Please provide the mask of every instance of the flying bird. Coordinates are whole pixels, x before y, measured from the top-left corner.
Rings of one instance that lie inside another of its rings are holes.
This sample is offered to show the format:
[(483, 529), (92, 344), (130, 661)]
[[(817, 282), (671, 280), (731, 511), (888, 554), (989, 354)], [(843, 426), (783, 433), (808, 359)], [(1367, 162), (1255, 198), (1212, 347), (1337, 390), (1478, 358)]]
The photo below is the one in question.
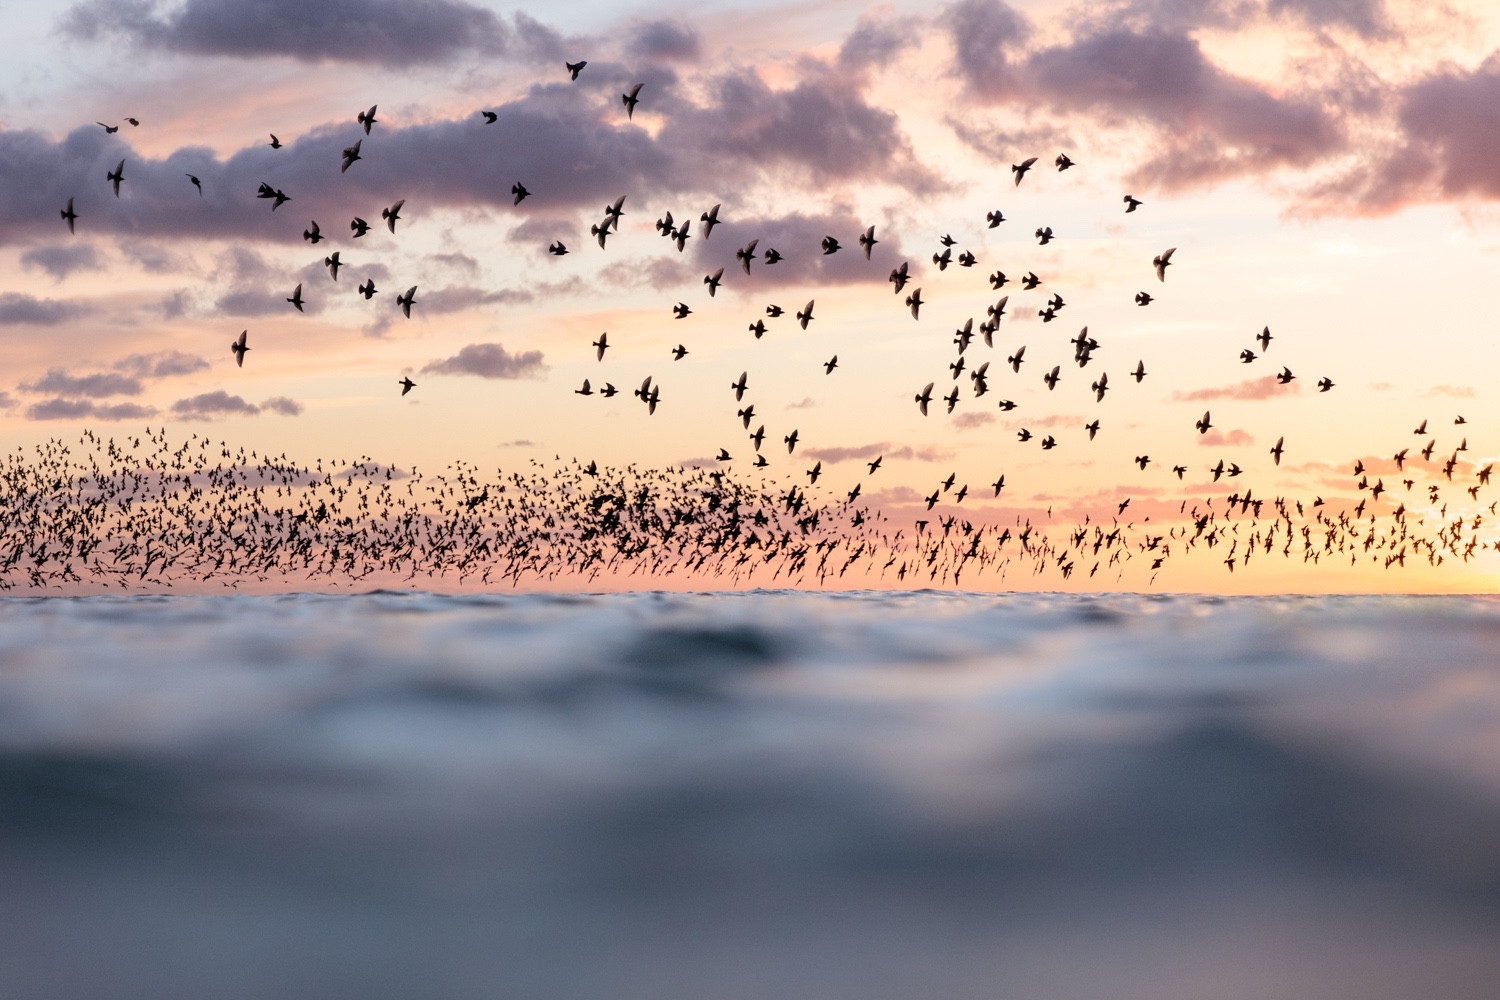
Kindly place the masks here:
[(822, 251), (824, 255), (829, 255), (834, 253), (841, 249), (841, 245), (835, 237), (828, 235), (823, 238), (821, 242)]
[(1031, 157), (1018, 164), (1013, 164), (1012, 169), (1014, 175), (1015, 185), (1018, 186), (1026, 173), (1036, 161), (1037, 157)]
[(358, 286), (358, 291), (367, 301), (372, 298), (377, 291), (372, 279), (368, 279)]
[(360, 154), (360, 148), (362, 144), (362, 140), (357, 140), (355, 144), (344, 149), (341, 155), (341, 173), (345, 172), (354, 162), (362, 158)]
[(293, 296), (286, 299), (286, 301), (293, 305), (299, 312), (303, 312), (302, 284), (298, 283), (294, 290)]
[(60, 216), (67, 223), (70, 234), (75, 233), (75, 224), (77, 216), (74, 210), (74, 198), (70, 197), (67, 202), (66, 207), (60, 211)]
[(360, 238), (367, 234), (370, 227), (368, 223), (360, 217), (356, 217), (350, 222), (350, 227), (352, 234), (352, 238)]
[(1055, 161), (1056, 167), (1059, 172), (1066, 170), (1076, 164), (1064, 153), (1058, 155)]
[(570, 75), (572, 82), (577, 80), (581, 71), (587, 66), (587, 61), (581, 60), (575, 63), (571, 63), (565, 62), (565, 68)]
[(921, 289), (917, 288), (911, 294), (906, 297), (906, 305), (910, 307), (911, 314), (914, 319), (918, 319), (920, 307), (923, 303), (921, 296)]
[(114, 134), (119, 131), (119, 127), (108, 125), (102, 122), (95, 122), (105, 130), (107, 134)]
[(360, 113), (356, 117), (356, 121), (363, 127), (365, 135), (369, 135), (372, 125), (378, 121), (375, 116), (377, 106), (373, 104), (368, 110)]
[(711, 298), (715, 296), (717, 289), (721, 283), (724, 268), (720, 267), (713, 273), (704, 277), (703, 281), (708, 287), (709, 293)]
[(603, 357), (608, 346), (607, 337), (607, 332), (602, 332), (599, 339), (590, 344), (596, 349), (596, 360), (602, 361)]
[(404, 295), (397, 295), (396, 304), (401, 308), (404, 316), (409, 319), (411, 308), (415, 301), (415, 294), (417, 287), (414, 285), (409, 288)]
[(934, 383), (929, 382), (922, 391), (914, 396), (914, 400), (918, 405), (923, 416), (928, 415), (928, 406), (931, 401)]
[(400, 199), (388, 208), (382, 209), (382, 217), (387, 223), (390, 232), (394, 233), (400, 210), (404, 205), (404, 199)]
[(548, 245), (548, 252), (553, 255), (558, 256), (562, 256), (569, 252), (567, 247), (560, 241), (555, 241)]
[(397, 383), (402, 386), (401, 396), (408, 394), (410, 390), (417, 385), (408, 377), (404, 377)]
[(796, 313), (796, 317), (802, 329), (806, 330), (808, 324), (813, 318), (813, 312), (814, 300), (810, 300), (804, 308)]
[(858, 242), (862, 249), (867, 260), (870, 259), (873, 246), (878, 242), (874, 235), (875, 228), (872, 224), (859, 238)]
[(125, 161), (122, 159), (113, 171), (108, 171), (106, 177), (112, 184), (114, 194), (118, 198), (121, 184), (123, 180), (123, 165)]
[(751, 262), (754, 257), (756, 248), (758, 243), (758, 239), (753, 239), (746, 246), (736, 251), (735, 255), (740, 261), (742, 268), (746, 274), (750, 274), (750, 266)]
[(274, 149), (278, 149), (282, 148), (282, 144), (276, 135), (273, 132), (270, 136), (269, 146)]
[(988, 228), (996, 228), (1005, 220), (1003, 214), (1000, 210), (994, 210), (986, 213)]
[(517, 205), (526, 197), (530, 194), (529, 190), (521, 183), (518, 181), (512, 185), (511, 192), (513, 195), (513, 205)]
[(1153, 265), (1160, 281), (1164, 282), (1165, 278), (1166, 268), (1170, 265), (1170, 260), (1176, 248), (1174, 247), (1166, 250), (1153, 259)]
[(189, 179), (191, 184), (196, 188), (201, 198), (202, 196), (202, 188), (201, 179), (197, 176), (187, 172), (186, 175)]
[(1134, 300), (1138, 306), (1144, 306), (1149, 305), (1153, 298), (1150, 294), (1144, 291), (1136, 292)]
[(1206, 434), (1208, 430), (1212, 427), (1210, 420), (1210, 411), (1205, 411), (1204, 416), (1195, 422), (1195, 426), (1200, 434)]
[(302, 237), (311, 244), (315, 244), (323, 238), (319, 227), (316, 221), (312, 220), (308, 229), (304, 230)]
[(324, 259), (325, 265), (329, 270), (333, 280), (337, 281), (337, 277), (338, 271), (341, 265), (340, 256), (340, 252), (336, 251)]
[(247, 345), (247, 331), (242, 331), (238, 338), (231, 343), (231, 349), (236, 358), (237, 366), (242, 367), (245, 353), (250, 349)]
[(479, 112), (484, 119), (486, 124), (495, 124), (498, 118), (498, 114), (494, 112), (486, 110), (482, 110)]
[(1135, 211), (1143, 202), (1128, 194), (1122, 199), (1126, 206), (1125, 210), (1127, 214)]
[(703, 236), (706, 240), (710, 235), (713, 227), (719, 223), (718, 215), (721, 205), (716, 203), (712, 208), (700, 216), (700, 221), (704, 223)]
[(633, 111), (638, 102), (638, 95), (644, 84), (642, 83), (636, 83), (630, 91), (621, 95), (622, 102), (626, 108), (628, 118), (633, 118)]

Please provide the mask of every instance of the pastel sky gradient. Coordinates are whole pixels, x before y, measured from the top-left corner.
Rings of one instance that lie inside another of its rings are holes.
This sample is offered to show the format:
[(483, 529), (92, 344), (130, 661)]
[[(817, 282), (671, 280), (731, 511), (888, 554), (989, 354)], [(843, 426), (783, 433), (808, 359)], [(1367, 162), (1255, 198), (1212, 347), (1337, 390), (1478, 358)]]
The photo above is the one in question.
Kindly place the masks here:
[[(950, 472), (971, 489), (962, 517), (1109, 522), (1129, 497), (1131, 516), (1169, 524), (1182, 508), (1245, 489), (1345, 509), (1362, 501), (1355, 461), (1390, 489), (1369, 511), (1484, 516), (1495, 496), (1463, 490), (1499, 450), (1500, 8), (1486, 0), (1157, 0), (916, 3), (572, 3), (557, 9), (469, 0), (85, 0), (26, 4), (8, 14), (8, 55), (0, 70), (0, 447), (160, 427), (268, 451), (439, 468), (456, 460), (503, 470), (556, 456), (647, 466), (698, 464), (745, 473), (755, 455), (728, 384), (746, 370), (771, 476), (799, 482), (820, 461), (825, 483), (909, 522)], [(1488, 551), (1462, 565), (1336, 568), (1270, 558), (1231, 576), (1215, 560), (1160, 582), (1174, 590), (1494, 590), (1500, 562)], [(1008, 310), (990, 349), (976, 337), (956, 380), (954, 331), (1008, 292)], [(743, 274), (734, 253), (754, 239), (786, 257)], [(962, 396), (922, 417), (912, 398), (928, 381)], [(621, 194), (625, 214), (602, 250), (588, 231)], [(934, 266), (943, 234), (979, 259), (973, 268)], [(652, 225), (668, 211), (694, 227), (682, 253)], [(1071, 340), (1084, 326), (1100, 345), (1086, 368), (1075, 365)], [(1398, 473), (1391, 455), (1431, 439), (1436, 453)], [(654, 416), (629, 394), (649, 374), (662, 391)], [(613, 400), (575, 394), (584, 381), (620, 387)], [(989, 393), (976, 398), (968, 372), (989, 361)], [(698, 215), (718, 202), (722, 224), (705, 240)], [(262, 182), (291, 196), (278, 210), (254, 194)], [(906, 260), (913, 279), (895, 296), (887, 275)], [(239, 369), (228, 345), (244, 329), (252, 349)], [(1152, 257), (1177, 247), (1165, 282), (1155, 278)], [(340, 174), (340, 151), (360, 138), (362, 159)], [(867, 262), (855, 240), (871, 224), (879, 241)], [(379, 219), (397, 199), (406, 200), (394, 234)], [(628, 119), (619, 95), (640, 82), (640, 104)], [(415, 284), (418, 301), (406, 319), (394, 297)], [(1067, 302), (1052, 323), (1038, 314), (1054, 292)], [(354, 115), (374, 104), (378, 120), (366, 138)], [(1215, 483), (1209, 470), (1220, 460), (1245, 474)], [(79, 215), (74, 236), (58, 216), (70, 196)], [(806, 332), (791, 317), (812, 299), (817, 309)], [(345, 266), (335, 283), (322, 260), (337, 249)], [(920, 286), (925, 304), (913, 320), (904, 295)], [(301, 235), (312, 219), (328, 239), (313, 247)], [(702, 279), (722, 266), (723, 286), (711, 297)], [(1014, 374), (1004, 360), (1024, 343), (1026, 363)], [(119, 198), (104, 177), (123, 158)], [(590, 345), (606, 330), (611, 347), (601, 362)], [(350, 238), (352, 217), (372, 222), (368, 236)], [(1039, 158), (1018, 187), (1010, 166)], [(1034, 292), (1015, 283), (1030, 270), (1044, 279)], [(996, 292), (986, 277), (999, 268), (1012, 282)], [(305, 313), (285, 302), (301, 282)], [(587, 59), (575, 83), (562, 64)]]

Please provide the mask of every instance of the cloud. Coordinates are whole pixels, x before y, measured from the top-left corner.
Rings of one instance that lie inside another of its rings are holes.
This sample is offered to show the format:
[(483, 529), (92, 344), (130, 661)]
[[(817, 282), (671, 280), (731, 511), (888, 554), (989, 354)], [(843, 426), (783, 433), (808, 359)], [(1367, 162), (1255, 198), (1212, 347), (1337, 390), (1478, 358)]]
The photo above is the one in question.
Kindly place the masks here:
[(0, 293), (0, 325), (28, 325), (53, 326), (84, 315), (88, 310), (80, 304), (64, 301), (39, 299), (22, 293)]
[(1310, 27), (1319, 29), (1336, 26), (1349, 29), (1359, 36), (1369, 39), (1388, 37), (1394, 30), (1383, 0), (1268, 0), (1267, 11), (1274, 15), (1285, 15), (1302, 21)]
[(952, 421), (955, 427), (960, 430), (975, 429), (992, 423), (996, 420), (995, 415), (987, 411), (974, 412), (970, 411), (957, 415)]
[(1020, 88), (1015, 68), (1008, 59), (1008, 53), (1024, 45), (1031, 31), (1024, 18), (1001, 0), (963, 0), (941, 11), (939, 22), (947, 32), (954, 48), (957, 74), (973, 96), (993, 101), (1013, 96)]
[(21, 384), (20, 388), (30, 392), (97, 398), (115, 395), (138, 395), (144, 390), (139, 380), (124, 375), (111, 373), (98, 373), (80, 376), (73, 376), (58, 368), (53, 368), (35, 382)]
[(1474, 388), (1469, 386), (1439, 385), (1432, 387), (1422, 394), (1424, 398), (1431, 398), (1441, 396), (1455, 398), (1473, 398), (1476, 394)]
[(102, 406), (91, 400), (67, 399), (58, 397), (36, 403), (27, 408), (26, 415), (31, 420), (75, 420), (89, 418), (105, 420), (135, 420), (153, 417), (158, 413), (155, 409), (131, 403), (126, 403)]
[(231, 395), (222, 390), (217, 390), (173, 402), (171, 409), (173, 415), (187, 419), (212, 419), (216, 417), (236, 415), (258, 415), (260, 408), (237, 395)]
[(165, 351), (152, 354), (133, 354), (121, 359), (112, 366), (115, 370), (127, 373), (136, 378), (155, 377), (166, 377), (191, 373), (211, 367), (205, 359), (179, 351)]
[(1238, 400), (1263, 400), (1300, 392), (1299, 383), (1294, 382), (1283, 385), (1272, 375), (1225, 386), (1205, 388), (1186, 392), (1179, 390), (1174, 391), (1170, 398), (1175, 401), (1186, 402), (1199, 402), (1225, 399)]
[(1247, 432), (1242, 429), (1234, 429), (1226, 433), (1218, 430), (1212, 430), (1208, 433), (1199, 435), (1198, 442), (1199, 446), (1216, 447), (1228, 447), (1249, 445), (1254, 443), (1253, 437)]
[(20, 262), (24, 269), (41, 269), (59, 281), (78, 271), (95, 271), (103, 269), (104, 263), (93, 246), (86, 244), (56, 244), (27, 250), (21, 255)]
[(453, 313), (483, 305), (513, 304), (531, 302), (534, 296), (529, 291), (508, 289), (492, 290), (467, 286), (459, 286), (434, 290), (423, 295), (414, 307), (435, 314)]
[(400, 67), (443, 62), (464, 51), (498, 54), (506, 49), (510, 33), (502, 21), (490, 10), (455, 0), (319, 0), (313, 4), (299, 0), (191, 0), (166, 10), (149, 0), (88, 0), (69, 9), (60, 21), (63, 33), (75, 39), (94, 40), (106, 36), (122, 36), (144, 47), (197, 55), (219, 55), (243, 58), (290, 57), (305, 62), (334, 61)]
[(297, 416), (303, 412), (303, 405), (283, 395), (266, 399), (261, 404), (261, 409), (287, 416)]
[(1026, 76), (1035, 96), (1059, 108), (1111, 118), (1122, 116), (1141, 117), (1158, 125), (1164, 147), (1159, 155), (1139, 169), (1139, 175), (1163, 189), (1214, 180), (1243, 172), (1261, 172), (1278, 165), (1305, 166), (1344, 149), (1345, 139), (1338, 121), (1314, 99), (1275, 95), (1266, 88), (1218, 69), (1203, 53), (1197, 41), (1187, 36), (1157, 31), (1113, 30), (1035, 52), (1026, 62)]
[(855, 459), (865, 461), (884, 454), (889, 447), (889, 441), (859, 446), (848, 447), (805, 448), (804, 453), (806, 457), (834, 464)]
[(787, 404), (786, 409), (809, 409), (814, 408), (819, 404), (810, 396), (804, 398), (800, 401)]
[(699, 38), (695, 30), (690, 26), (673, 21), (657, 20), (638, 25), (626, 47), (627, 52), (633, 56), (651, 60), (696, 62), (701, 53)]
[(539, 377), (544, 369), (542, 352), (530, 351), (513, 355), (497, 343), (469, 344), (453, 357), (428, 363), (421, 369), (422, 373), (461, 375), (470, 374), (486, 378), (509, 379)]
[(873, 67), (878, 68), (886, 66), (903, 51), (918, 44), (921, 38), (917, 22), (913, 19), (876, 15), (870, 11), (860, 15), (855, 29), (845, 40), (838, 53), (837, 64), (840, 69), (858, 71)]
[[(788, 285), (838, 285), (864, 283), (886, 285), (893, 262), (903, 259), (900, 240), (877, 225), (875, 246), (868, 261), (856, 241), (870, 223), (854, 216), (851, 208), (840, 207), (828, 212), (813, 214), (794, 213), (770, 218), (737, 218), (731, 209), (720, 211), (720, 222), (709, 240), (696, 238), (688, 244), (703, 274), (721, 266), (725, 268), (723, 281), (726, 288), (762, 289)], [(734, 253), (753, 240), (758, 241), (748, 276)], [(821, 244), (826, 235), (835, 237), (843, 248), (832, 254), (822, 253)], [(774, 247), (783, 257), (774, 266), (764, 263), (763, 254)]]

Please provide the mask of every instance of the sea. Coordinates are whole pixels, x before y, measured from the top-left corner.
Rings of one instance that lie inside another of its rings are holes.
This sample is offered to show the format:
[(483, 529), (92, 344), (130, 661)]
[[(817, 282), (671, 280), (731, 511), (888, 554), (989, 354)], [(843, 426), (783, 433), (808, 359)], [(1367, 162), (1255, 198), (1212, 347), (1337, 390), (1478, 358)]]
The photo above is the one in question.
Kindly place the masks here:
[(1175, 1000), (1493, 1000), (1500, 991), (1500, 600), (1493, 597), (1253, 597), (768, 591), (549, 595), (373, 591), (356, 594), (0, 598), (0, 998), (210, 998), (214, 1000), (916, 998)]

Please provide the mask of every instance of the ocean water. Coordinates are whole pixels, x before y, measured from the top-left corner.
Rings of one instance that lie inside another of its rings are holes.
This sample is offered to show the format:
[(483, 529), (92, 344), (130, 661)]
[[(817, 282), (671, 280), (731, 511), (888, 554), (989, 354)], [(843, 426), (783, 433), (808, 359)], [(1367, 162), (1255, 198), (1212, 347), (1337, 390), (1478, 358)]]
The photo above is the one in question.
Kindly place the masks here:
[(766, 592), (732, 594), (221, 596), (0, 599), (0, 998), (1086, 998), (1495, 998), (1500, 967), (1500, 600), (1444, 597), (1238, 598)]

